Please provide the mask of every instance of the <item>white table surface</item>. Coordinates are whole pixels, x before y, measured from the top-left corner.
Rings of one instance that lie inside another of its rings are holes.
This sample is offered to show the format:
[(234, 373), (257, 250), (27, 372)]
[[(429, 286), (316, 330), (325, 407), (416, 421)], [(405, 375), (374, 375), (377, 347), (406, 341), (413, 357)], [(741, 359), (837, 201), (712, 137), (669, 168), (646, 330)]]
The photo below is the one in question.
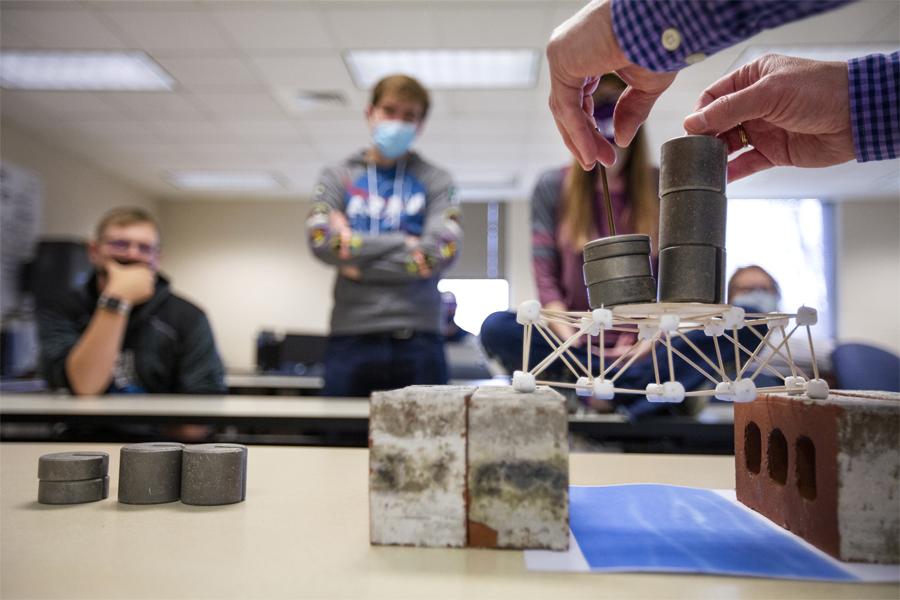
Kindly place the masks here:
[[(1, 444), (0, 449), (0, 597), (5, 598), (506, 598), (551, 600), (573, 598), (897, 598), (900, 592), (897, 585), (849, 585), (725, 577), (645, 574), (547, 574), (526, 572), (521, 551), (424, 549), (370, 546), (368, 542), (367, 451), (362, 449), (330, 449), (289, 447), (250, 447), (248, 493), (245, 503), (221, 507), (194, 507), (176, 503), (152, 506), (125, 506), (115, 502), (119, 446), (89, 445)], [(727, 489), (734, 486), (733, 457), (590, 454), (573, 454), (570, 461), (572, 484), (666, 483)], [(55, 507), (36, 503), (38, 457), (44, 453), (91, 448), (110, 452), (111, 498), (92, 504)]]
[(154, 395), (114, 395), (94, 397), (75, 397), (64, 394), (5, 394), (0, 397), (0, 413), (7, 415), (35, 414), (48, 415), (125, 415), (237, 417), (304, 418), (368, 418), (368, 398), (333, 398), (286, 396), (250, 396), (234, 395), (230, 396)]

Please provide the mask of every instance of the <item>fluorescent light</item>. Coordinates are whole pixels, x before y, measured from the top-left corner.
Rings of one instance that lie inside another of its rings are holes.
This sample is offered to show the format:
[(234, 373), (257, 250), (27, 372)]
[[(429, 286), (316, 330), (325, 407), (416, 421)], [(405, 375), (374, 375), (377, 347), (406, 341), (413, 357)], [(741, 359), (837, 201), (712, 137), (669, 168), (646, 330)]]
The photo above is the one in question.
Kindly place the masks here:
[(368, 90), (379, 80), (387, 75), (401, 73), (414, 77), (430, 89), (493, 89), (530, 88), (536, 86), (539, 62), (539, 52), (533, 49), (483, 50), (350, 50), (344, 53), (345, 61), (357, 87)]
[(168, 174), (167, 178), (170, 183), (181, 190), (206, 191), (261, 191), (281, 189), (283, 185), (275, 174), (264, 171), (173, 171)]
[(119, 52), (115, 51), (2, 51), (0, 55), (0, 86), (9, 89), (36, 90), (69, 90), (92, 91), (115, 90), (133, 91), (144, 90), (171, 90), (176, 81), (145, 53), (138, 51)]
[(896, 46), (890, 46), (882, 44), (843, 44), (826, 46), (804, 45), (772, 46), (748, 46), (728, 69), (729, 73), (734, 70), (757, 59), (766, 54), (771, 53), (823, 61), (846, 61), (852, 58), (878, 53), (889, 54), (896, 51)]

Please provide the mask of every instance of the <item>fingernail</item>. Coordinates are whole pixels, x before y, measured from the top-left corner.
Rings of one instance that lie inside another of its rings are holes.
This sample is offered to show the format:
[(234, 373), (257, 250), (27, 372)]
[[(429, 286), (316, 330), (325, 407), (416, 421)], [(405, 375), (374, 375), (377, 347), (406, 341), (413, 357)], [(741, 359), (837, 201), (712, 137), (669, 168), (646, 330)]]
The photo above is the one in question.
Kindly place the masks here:
[(704, 112), (695, 112), (686, 117), (683, 124), (685, 129), (692, 129), (695, 131), (706, 131), (707, 127), (707, 121)]

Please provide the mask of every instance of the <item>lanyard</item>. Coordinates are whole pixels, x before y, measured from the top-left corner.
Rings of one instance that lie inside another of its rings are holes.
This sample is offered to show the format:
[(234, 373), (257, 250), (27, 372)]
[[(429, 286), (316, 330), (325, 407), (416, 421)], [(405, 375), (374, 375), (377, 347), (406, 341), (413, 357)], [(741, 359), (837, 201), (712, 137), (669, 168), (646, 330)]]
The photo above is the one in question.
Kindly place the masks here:
[[(372, 199), (378, 195), (377, 178), (377, 172), (373, 162), (367, 162), (367, 174), (369, 197), (369, 207), (370, 229), (370, 234), (377, 234), (380, 230), (380, 215), (372, 215)], [(405, 159), (398, 162), (396, 170), (392, 195), (397, 195), (402, 203), (403, 197), (403, 184), (405, 172)], [(384, 199), (386, 204), (389, 199)]]

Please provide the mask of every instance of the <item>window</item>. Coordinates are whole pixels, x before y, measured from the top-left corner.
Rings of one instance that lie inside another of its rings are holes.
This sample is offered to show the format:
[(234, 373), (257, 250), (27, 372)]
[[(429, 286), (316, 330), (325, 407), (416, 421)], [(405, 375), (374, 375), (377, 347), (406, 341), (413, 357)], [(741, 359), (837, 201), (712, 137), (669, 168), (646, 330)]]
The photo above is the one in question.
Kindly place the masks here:
[(456, 297), (457, 302), (456, 323), (465, 330), (477, 335), (481, 331), (481, 326), (486, 317), (494, 312), (507, 310), (509, 306), (509, 283), (504, 279), (442, 279), (438, 284), (438, 290), (442, 292), (451, 291)]
[(822, 336), (834, 337), (833, 300), (833, 226), (830, 207), (817, 199), (773, 200), (729, 200), (727, 234), (727, 272), (729, 278), (738, 267), (755, 264), (765, 268), (777, 281), (782, 291), (781, 310), (793, 313), (801, 304), (817, 308), (820, 320), (815, 328)]

